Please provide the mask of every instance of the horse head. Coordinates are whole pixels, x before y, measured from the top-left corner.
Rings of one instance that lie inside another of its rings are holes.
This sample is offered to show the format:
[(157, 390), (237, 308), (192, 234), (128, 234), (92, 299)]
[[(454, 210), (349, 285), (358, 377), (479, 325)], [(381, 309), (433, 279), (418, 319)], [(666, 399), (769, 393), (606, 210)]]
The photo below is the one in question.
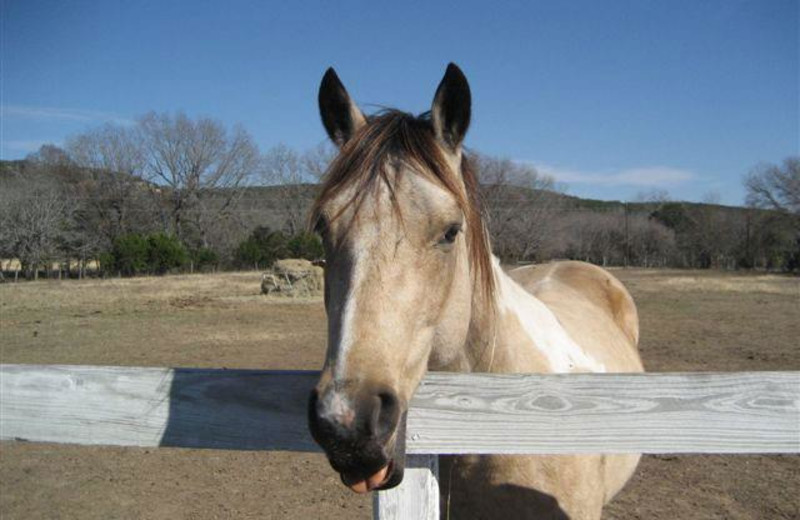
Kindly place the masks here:
[(309, 400), (310, 432), (346, 485), (359, 492), (392, 488), (403, 479), (405, 420), (409, 402), (429, 366), (457, 366), (469, 333), (473, 305), (492, 288), (490, 252), (477, 195), (477, 181), (462, 153), (462, 143), (470, 122), (470, 88), (460, 68), (450, 64), (435, 94), (430, 112), (418, 117), (391, 109), (366, 117), (354, 103), (332, 68), (324, 75), (318, 95), (323, 126), (340, 151), (328, 171), (312, 211), (312, 222), (325, 247), (325, 303), (328, 320), (328, 346), (321, 377)]

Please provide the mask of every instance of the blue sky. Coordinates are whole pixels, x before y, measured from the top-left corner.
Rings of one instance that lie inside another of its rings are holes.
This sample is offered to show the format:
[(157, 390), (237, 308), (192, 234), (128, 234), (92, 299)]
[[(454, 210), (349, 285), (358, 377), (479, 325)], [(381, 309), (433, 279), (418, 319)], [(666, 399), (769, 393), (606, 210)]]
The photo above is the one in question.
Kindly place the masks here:
[(316, 91), (324, 69), (333, 64), (352, 95), (367, 112), (383, 105), (416, 112), (426, 111), (447, 63), (454, 60), (465, 71), (473, 89), (473, 121), (466, 145), (481, 151), (531, 163), (556, 177), (572, 194), (608, 199), (633, 199), (638, 192), (665, 188), (676, 199), (699, 200), (713, 191), (724, 204), (743, 202), (742, 176), (758, 162), (776, 162), (800, 152), (798, 0), (493, 2), (272, 2), (76, 1), (0, 0), (2, 15), (0, 156), (5, 159), (21, 158), (45, 142), (63, 143), (67, 136), (109, 121), (125, 124), (148, 111), (184, 111), (191, 116), (211, 116), (227, 124), (242, 123), (264, 150), (280, 142), (299, 149), (315, 146), (325, 138), (316, 109)]

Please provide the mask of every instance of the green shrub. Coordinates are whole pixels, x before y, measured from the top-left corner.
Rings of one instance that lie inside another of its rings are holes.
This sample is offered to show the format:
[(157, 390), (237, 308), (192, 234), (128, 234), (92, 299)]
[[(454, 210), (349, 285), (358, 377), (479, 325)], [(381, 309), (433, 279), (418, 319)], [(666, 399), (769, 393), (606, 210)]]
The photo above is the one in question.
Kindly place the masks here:
[(262, 260), (262, 252), (257, 241), (250, 237), (249, 237), (238, 245), (234, 255), (234, 263), (241, 268), (254, 268), (258, 269), (259, 264)]
[(176, 237), (162, 233), (155, 233), (147, 235), (133, 233), (120, 236), (113, 240), (111, 250), (100, 254), (101, 267), (105, 272), (114, 273), (120, 273), (125, 276), (133, 276), (147, 273), (162, 274), (170, 270), (180, 268), (187, 264), (189, 257), (185, 247)]
[(209, 269), (219, 264), (219, 258), (216, 252), (209, 248), (201, 247), (190, 252), (190, 257), (195, 270), (204, 270)]
[(324, 256), (324, 251), (322, 243), (319, 237), (313, 233), (301, 232), (290, 239), (287, 244), (291, 257), (298, 258), (304, 258), (310, 260), (316, 260)]
[(99, 265), (102, 272), (109, 274), (114, 272), (115, 266), (115, 257), (110, 251), (106, 251), (99, 254), (98, 259)]
[(132, 276), (148, 271), (148, 260), (149, 246), (147, 238), (143, 235), (134, 233), (120, 236), (113, 240), (110, 256), (114, 259), (109, 267), (113, 271), (119, 272), (126, 276)]
[(238, 245), (234, 255), (234, 263), (241, 268), (253, 268), (257, 269), (269, 267), (278, 259), (289, 257), (289, 250), (287, 246), (287, 240), (284, 234), (279, 231), (271, 231), (268, 227), (262, 226), (255, 228), (249, 237)]
[(180, 268), (187, 264), (189, 260), (189, 256), (185, 247), (177, 237), (163, 233), (154, 233), (147, 236), (148, 250), (148, 265), (150, 273), (163, 274), (170, 270)]

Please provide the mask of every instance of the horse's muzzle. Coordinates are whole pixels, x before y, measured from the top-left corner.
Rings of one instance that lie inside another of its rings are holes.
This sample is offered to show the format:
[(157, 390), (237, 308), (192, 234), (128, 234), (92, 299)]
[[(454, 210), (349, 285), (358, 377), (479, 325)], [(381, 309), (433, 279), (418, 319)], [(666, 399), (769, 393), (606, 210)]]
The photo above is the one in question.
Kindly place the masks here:
[(324, 450), (331, 465), (340, 475), (343, 483), (355, 491), (360, 492), (388, 489), (396, 486), (402, 481), (405, 462), (405, 409), (393, 391), (385, 388), (361, 388), (356, 392), (346, 392), (332, 388), (349, 385), (331, 385), (321, 392), (316, 389), (311, 392), (308, 409), (309, 426), (312, 437)]

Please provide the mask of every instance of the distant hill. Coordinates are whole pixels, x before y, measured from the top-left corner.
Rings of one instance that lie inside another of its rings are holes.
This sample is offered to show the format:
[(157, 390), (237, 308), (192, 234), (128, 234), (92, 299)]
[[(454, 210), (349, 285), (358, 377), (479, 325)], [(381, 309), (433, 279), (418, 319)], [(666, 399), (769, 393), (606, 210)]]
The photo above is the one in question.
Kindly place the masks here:
[[(602, 212), (623, 212), (627, 209), (631, 213), (651, 213), (665, 204), (680, 204), (688, 208), (713, 208), (735, 212), (750, 209), (743, 206), (731, 206), (683, 201), (626, 202), (617, 200), (604, 200), (585, 198), (558, 192), (549, 192), (551, 196), (555, 197), (559, 200), (558, 208), (572, 210), (582, 210)], [(243, 188), (242, 203), (247, 209), (276, 209), (282, 206), (281, 197), (285, 195), (286, 187), (282, 186), (251, 186)], [(0, 164), (0, 181), (9, 179), (20, 173), (24, 174), (31, 166), (28, 160), (2, 160)], [(315, 198), (319, 185), (315, 184), (304, 184), (291, 187), (299, 197), (311, 201)], [(525, 187), (510, 185), (503, 188), (509, 193), (522, 200), (536, 198), (531, 196), (531, 190)], [(72, 169), (70, 182), (74, 182), (79, 179), (81, 174)]]

